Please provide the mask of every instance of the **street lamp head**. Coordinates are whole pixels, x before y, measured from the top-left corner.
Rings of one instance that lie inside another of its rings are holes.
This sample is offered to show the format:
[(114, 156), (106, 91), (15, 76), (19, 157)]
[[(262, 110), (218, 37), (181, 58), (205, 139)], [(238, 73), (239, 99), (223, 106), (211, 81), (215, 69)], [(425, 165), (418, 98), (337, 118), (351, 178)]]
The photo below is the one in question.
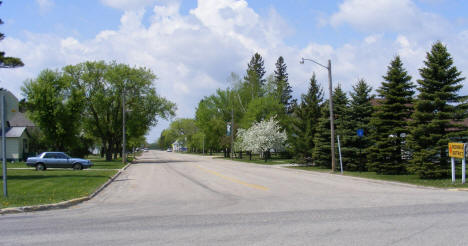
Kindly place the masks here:
[(300, 63), (300, 64), (304, 64), (304, 58), (301, 58)]

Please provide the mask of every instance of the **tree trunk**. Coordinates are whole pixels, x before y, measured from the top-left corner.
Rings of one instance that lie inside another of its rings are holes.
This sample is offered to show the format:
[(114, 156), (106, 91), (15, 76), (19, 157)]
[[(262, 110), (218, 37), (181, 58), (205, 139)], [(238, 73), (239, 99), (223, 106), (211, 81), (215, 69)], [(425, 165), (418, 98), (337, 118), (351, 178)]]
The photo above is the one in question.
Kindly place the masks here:
[(110, 140), (107, 141), (106, 156), (106, 161), (110, 161), (112, 160), (113, 146), (113, 142)]

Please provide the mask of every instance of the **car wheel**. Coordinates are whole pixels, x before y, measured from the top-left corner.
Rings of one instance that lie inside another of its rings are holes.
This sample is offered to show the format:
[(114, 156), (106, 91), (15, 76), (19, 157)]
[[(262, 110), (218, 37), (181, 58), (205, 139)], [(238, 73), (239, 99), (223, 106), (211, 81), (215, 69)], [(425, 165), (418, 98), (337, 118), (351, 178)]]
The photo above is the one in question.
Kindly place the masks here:
[(36, 170), (38, 171), (42, 171), (46, 170), (46, 166), (44, 164), (40, 163), (36, 165)]
[(76, 163), (73, 165), (73, 169), (76, 170), (82, 170), (82, 165), (78, 163)]

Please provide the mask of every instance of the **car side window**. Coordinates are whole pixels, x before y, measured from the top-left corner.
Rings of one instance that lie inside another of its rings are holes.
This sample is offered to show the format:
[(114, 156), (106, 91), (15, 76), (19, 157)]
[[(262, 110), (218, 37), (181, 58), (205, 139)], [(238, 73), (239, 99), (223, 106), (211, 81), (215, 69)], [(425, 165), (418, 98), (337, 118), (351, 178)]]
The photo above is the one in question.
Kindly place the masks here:
[(67, 158), (64, 154), (60, 153), (57, 153), (56, 156), (56, 158), (61, 159), (66, 159)]
[(54, 154), (50, 153), (46, 153), (48, 154), (45, 154), (43, 158), (50, 158), (48, 159), (52, 158), (55, 158)]

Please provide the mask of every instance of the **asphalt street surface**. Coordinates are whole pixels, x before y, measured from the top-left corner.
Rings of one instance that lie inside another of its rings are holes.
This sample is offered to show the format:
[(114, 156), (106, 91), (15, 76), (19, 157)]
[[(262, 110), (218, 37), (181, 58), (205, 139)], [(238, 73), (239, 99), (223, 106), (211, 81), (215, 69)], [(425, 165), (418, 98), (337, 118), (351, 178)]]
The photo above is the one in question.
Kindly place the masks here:
[(0, 216), (0, 245), (468, 245), (468, 192), (417, 187), (403, 184), (367, 180), (350, 177), (214, 159), (208, 157), (156, 151), (144, 152), (139, 164), (133, 164), (102, 192), (91, 200), (67, 209), (55, 210)]

